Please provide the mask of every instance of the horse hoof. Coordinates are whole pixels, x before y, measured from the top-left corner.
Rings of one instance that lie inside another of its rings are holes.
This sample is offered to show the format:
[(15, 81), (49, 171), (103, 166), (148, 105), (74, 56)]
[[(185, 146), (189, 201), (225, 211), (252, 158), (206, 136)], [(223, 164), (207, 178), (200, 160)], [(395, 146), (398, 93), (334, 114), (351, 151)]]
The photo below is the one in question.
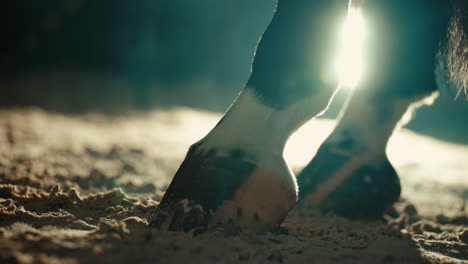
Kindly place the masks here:
[(383, 153), (379, 158), (360, 155), (353, 155), (335, 150), (332, 145), (323, 145), (309, 164), (298, 176), (298, 183), (300, 190), (300, 202), (301, 206), (311, 206), (319, 208), (323, 212), (331, 212), (344, 217), (353, 218), (376, 218), (381, 217), (385, 210), (398, 200), (401, 190), (399, 178), (395, 170)]
[(238, 226), (256, 231), (267, 231), (277, 229), (297, 200), (297, 187), (293, 176), (282, 158), (269, 157), (275, 165), (274, 169), (265, 168), (262, 163), (239, 150), (228, 151), (214, 150), (202, 150), (198, 145), (194, 145), (189, 151), (167, 190), (161, 202), (154, 218), (153, 225), (163, 230), (178, 231), (187, 231), (197, 228), (204, 228), (226, 224)]

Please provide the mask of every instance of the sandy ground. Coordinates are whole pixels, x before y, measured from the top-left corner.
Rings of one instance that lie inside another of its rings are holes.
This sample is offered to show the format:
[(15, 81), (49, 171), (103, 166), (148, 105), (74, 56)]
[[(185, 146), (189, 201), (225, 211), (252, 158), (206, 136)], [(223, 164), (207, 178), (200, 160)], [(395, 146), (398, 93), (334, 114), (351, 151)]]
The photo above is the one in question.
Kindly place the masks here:
[[(240, 262), (253, 263), (468, 263), (468, 213), (465, 203), (468, 199), (468, 146), (451, 144), (419, 135), (404, 129), (393, 137), (388, 154), (401, 176), (403, 185), (403, 198), (395, 207), (395, 212), (378, 221), (352, 221), (330, 215), (322, 215), (307, 211), (294, 211), (284, 223), (282, 232), (258, 235), (247, 231), (211, 230), (204, 233), (179, 233), (158, 231), (147, 226), (167, 186), (191, 143), (202, 137), (219, 119), (219, 114), (183, 109), (133, 114), (117, 117), (94, 115), (67, 116), (35, 109), (17, 109), (13, 110), (0, 110), (0, 263), (236, 263)], [(333, 121), (317, 120), (311, 122), (294, 136), (288, 145), (285, 157), (297, 172), (311, 158), (317, 147), (333, 126)]]

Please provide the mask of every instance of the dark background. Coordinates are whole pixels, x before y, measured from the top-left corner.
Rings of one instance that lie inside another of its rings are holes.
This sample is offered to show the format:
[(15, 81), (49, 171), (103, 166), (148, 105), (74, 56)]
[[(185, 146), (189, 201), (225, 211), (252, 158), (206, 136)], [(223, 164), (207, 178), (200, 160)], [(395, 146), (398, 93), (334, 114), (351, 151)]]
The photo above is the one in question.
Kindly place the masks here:
[[(100, 111), (108, 113), (120, 113), (131, 110), (145, 110), (164, 107), (188, 106), (224, 112), (248, 79), (255, 46), (274, 12), (275, 0), (137, 0), (16, 0), (3, 2), (0, 9), (0, 107), (6, 107), (34, 105), (61, 112), (75, 112)], [(468, 106), (463, 95), (454, 103), (454, 91), (444, 91), (434, 107), (421, 109), (408, 127), (419, 132), (457, 142), (468, 143)], [(346, 91), (342, 91), (326, 116), (335, 117), (345, 97)]]

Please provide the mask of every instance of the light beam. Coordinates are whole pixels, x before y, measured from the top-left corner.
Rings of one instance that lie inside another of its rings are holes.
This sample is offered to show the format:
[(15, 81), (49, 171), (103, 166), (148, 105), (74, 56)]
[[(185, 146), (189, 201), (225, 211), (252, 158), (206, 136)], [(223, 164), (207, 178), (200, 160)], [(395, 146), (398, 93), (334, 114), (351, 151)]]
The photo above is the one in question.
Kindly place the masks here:
[(366, 35), (366, 29), (363, 15), (362, 14), (361, 9), (355, 8), (350, 8), (341, 32), (340, 38), (339, 51), (335, 66), (335, 69), (342, 87), (354, 88), (358, 84), (362, 77), (363, 73), (363, 56), (364, 42)]

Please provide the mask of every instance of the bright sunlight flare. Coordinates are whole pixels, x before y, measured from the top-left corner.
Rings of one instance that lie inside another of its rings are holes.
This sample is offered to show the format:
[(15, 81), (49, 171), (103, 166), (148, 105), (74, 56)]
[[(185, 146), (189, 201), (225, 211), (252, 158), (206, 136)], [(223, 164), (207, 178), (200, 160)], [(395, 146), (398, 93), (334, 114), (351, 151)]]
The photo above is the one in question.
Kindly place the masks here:
[(356, 86), (362, 77), (363, 67), (363, 51), (366, 32), (364, 18), (360, 9), (356, 8), (350, 8), (346, 19), (341, 31), (338, 57), (335, 66), (336, 71), (338, 75), (341, 86), (352, 88)]

